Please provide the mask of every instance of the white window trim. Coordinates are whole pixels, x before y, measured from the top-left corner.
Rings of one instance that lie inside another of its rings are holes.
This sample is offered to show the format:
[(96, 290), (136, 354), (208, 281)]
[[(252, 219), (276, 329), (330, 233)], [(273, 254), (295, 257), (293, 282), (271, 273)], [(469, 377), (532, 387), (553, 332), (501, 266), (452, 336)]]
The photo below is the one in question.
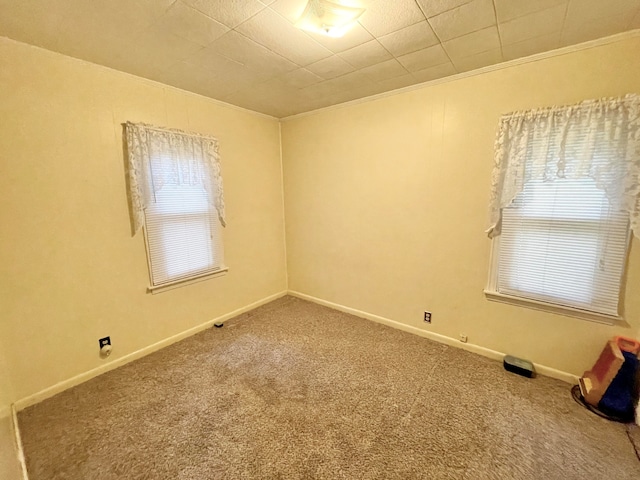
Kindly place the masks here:
[[(619, 315), (611, 315), (603, 314), (568, 306), (500, 293), (497, 288), (498, 280), (498, 266), (500, 246), (500, 236), (498, 235), (492, 239), (491, 245), (489, 274), (486, 288), (484, 289), (484, 293), (487, 300), (502, 303), (533, 309), (550, 313), (572, 317), (608, 325), (619, 325), (624, 322), (624, 317)], [(631, 235), (630, 231), (627, 242), (627, 250), (628, 252)], [(624, 280), (620, 287), (624, 287)]]
[(223, 267), (218, 270), (194, 277), (164, 284), (155, 286), (149, 285), (147, 291), (152, 294), (156, 294), (184, 286), (204, 281), (213, 278), (224, 276), (229, 271), (229, 267)]

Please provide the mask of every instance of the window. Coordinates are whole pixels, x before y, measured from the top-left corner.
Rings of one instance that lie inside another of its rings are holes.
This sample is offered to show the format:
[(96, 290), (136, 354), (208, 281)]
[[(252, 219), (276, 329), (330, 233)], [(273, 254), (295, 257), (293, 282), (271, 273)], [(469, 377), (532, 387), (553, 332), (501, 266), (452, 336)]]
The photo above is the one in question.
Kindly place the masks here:
[(494, 240), (490, 276), (486, 291), (488, 298), (576, 314), (587, 318), (612, 320), (620, 317), (619, 300), (629, 241), (629, 226), (637, 227), (638, 199), (630, 184), (638, 181), (637, 162), (640, 129), (626, 107), (639, 100), (634, 96), (585, 102), (576, 106), (555, 108), (511, 114), (502, 118), (498, 135), (492, 194), (492, 225), (489, 231)]
[(222, 186), (216, 140), (210, 137), (136, 124), (127, 124), (127, 143), (129, 158), (129, 179), (134, 228), (134, 232), (144, 226), (150, 277), (150, 290), (154, 291), (187, 281), (225, 272), (221, 227), (224, 226), (224, 204), (222, 196)]
[(156, 202), (151, 204), (145, 212), (145, 231), (152, 286), (159, 286), (178, 281), (202, 276), (219, 271), (223, 266), (223, 252), (217, 215), (214, 208), (209, 203), (206, 192), (202, 187), (187, 185), (172, 185), (165, 187), (156, 194)]
[(496, 287), (498, 293), (582, 309), (606, 315), (618, 316), (618, 297), (626, 256), (628, 233), (628, 215), (613, 211), (603, 191), (599, 190), (592, 179), (560, 179), (553, 182), (528, 182), (523, 191), (502, 213), (502, 231), (496, 251), (497, 255)]

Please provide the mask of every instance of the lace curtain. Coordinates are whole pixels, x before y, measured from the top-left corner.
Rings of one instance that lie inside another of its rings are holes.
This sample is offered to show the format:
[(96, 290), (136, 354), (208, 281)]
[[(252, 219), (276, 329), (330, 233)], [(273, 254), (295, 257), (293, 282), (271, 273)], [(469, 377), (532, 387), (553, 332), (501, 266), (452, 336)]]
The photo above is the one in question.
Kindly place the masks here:
[(532, 110), (507, 114), (501, 118), (496, 140), (490, 204), (490, 226), (487, 232), (490, 238), (500, 234), (501, 210), (509, 205), (523, 189), (525, 182), (536, 180), (551, 181), (561, 178), (592, 178), (598, 188), (604, 191), (612, 207), (628, 213), (632, 230), (640, 239), (640, 96), (631, 94), (621, 97), (586, 101), (575, 105)]
[(129, 183), (134, 234), (144, 225), (144, 212), (151, 202), (155, 202), (155, 194), (166, 185), (201, 185), (207, 193), (210, 203), (216, 208), (220, 222), (225, 227), (225, 210), (218, 144), (217, 139), (209, 136), (188, 133), (171, 129), (162, 129), (143, 124), (127, 123), (125, 127), (128, 155)]

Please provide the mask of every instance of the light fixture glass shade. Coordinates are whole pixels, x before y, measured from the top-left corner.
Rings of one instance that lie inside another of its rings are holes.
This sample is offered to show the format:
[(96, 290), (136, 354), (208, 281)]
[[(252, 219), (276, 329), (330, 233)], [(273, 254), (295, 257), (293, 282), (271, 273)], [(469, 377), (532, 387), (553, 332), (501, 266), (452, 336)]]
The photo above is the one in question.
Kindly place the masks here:
[(341, 37), (354, 25), (360, 16), (364, 13), (365, 9), (356, 7), (342, 5), (328, 0), (309, 0), (308, 4), (299, 20), (295, 23), (297, 27), (308, 31), (332, 37)]

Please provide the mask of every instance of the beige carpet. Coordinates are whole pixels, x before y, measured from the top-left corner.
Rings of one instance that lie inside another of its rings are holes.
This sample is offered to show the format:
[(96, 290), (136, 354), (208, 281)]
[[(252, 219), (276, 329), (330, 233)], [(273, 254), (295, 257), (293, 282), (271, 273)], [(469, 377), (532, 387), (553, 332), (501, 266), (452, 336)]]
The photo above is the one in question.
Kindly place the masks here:
[(624, 425), (608, 422), (581, 408), (570, 398), (569, 385), (547, 378), (526, 379), (504, 371), (500, 363), (288, 296), (233, 320), (220, 329), (212, 329), (104, 375), (21, 412), (19, 417), (31, 480), (146, 479), (466, 479), (640, 479), (640, 464)]

